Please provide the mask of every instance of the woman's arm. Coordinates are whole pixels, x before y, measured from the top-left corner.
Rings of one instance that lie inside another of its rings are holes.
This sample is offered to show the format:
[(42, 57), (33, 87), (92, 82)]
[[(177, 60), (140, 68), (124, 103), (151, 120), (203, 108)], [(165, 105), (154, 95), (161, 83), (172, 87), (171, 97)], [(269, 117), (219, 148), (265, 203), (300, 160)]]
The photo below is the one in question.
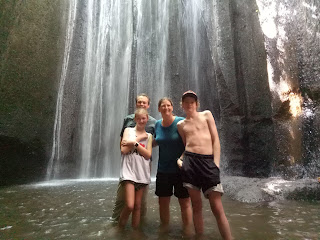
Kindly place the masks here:
[(149, 135), (147, 144), (147, 148), (146, 148), (139, 144), (138, 145), (136, 148), (136, 149), (140, 155), (141, 155), (147, 160), (149, 160), (151, 158), (152, 154), (152, 135)]
[(152, 147), (154, 147), (158, 146), (157, 142), (156, 142), (155, 138), (153, 138), (152, 143)]

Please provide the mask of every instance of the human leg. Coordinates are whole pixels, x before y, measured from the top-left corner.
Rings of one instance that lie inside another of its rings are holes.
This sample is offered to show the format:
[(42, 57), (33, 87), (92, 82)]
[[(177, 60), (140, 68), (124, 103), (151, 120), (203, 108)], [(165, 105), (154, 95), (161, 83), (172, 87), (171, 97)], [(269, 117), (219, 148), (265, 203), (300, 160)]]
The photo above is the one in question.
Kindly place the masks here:
[(114, 205), (112, 214), (112, 218), (114, 221), (118, 221), (121, 213), (125, 205), (125, 201), (124, 196), (125, 193), (124, 186), (123, 182), (119, 182), (117, 192), (116, 200)]
[(165, 233), (163, 232), (168, 232), (169, 227), (170, 215), (169, 207), (170, 203), (170, 200), (173, 193), (173, 189), (172, 174), (170, 174), (158, 172), (157, 174), (156, 181), (156, 189), (155, 193), (159, 198), (158, 197), (159, 207), (159, 211), (161, 224), (160, 227), (160, 232)]
[(181, 211), (181, 215), (183, 224), (183, 231), (185, 235), (190, 236), (192, 233), (192, 211), (191, 204), (189, 196), (188, 198), (180, 198), (178, 199)]
[(211, 191), (208, 195), (209, 200), (211, 209), (216, 219), (220, 233), (223, 238), (228, 240), (233, 238), (232, 237), (230, 227), (224, 211), (221, 199), (221, 192)]
[(141, 218), (145, 217), (147, 212), (147, 198), (149, 187), (149, 185), (147, 185), (144, 189), (141, 202), (141, 210), (140, 212)]
[(160, 229), (161, 232), (165, 232), (168, 231), (169, 226), (170, 214), (169, 208), (170, 202), (171, 197), (159, 197), (159, 211), (161, 224)]
[(134, 208), (132, 214), (132, 227), (134, 228), (138, 228), (140, 223), (141, 211), (141, 203), (143, 195), (145, 188), (146, 187), (144, 187), (140, 189), (136, 191), (135, 190), (134, 203)]
[(125, 192), (124, 196), (125, 202), (125, 206), (122, 211), (120, 215), (119, 222), (119, 227), (124, 228), (128, 220), (129, 216), (133, 210), (134, 208), (135, 194), (135, 190), (134, 185), (133, 183), (129, 181), (126, 181), (122, 184), (124, 184), (124, 188)]
[(200, 234), (199, 235), (203, 234), (203, 230), (204, 228), (203, 224), (202, 207), (202, 203), (201, 194), (200, 190), (192, 188), (188, 188), (188, 192), (190, 196), (192, 205), (193, 216), (193, 220), (196, 234)]

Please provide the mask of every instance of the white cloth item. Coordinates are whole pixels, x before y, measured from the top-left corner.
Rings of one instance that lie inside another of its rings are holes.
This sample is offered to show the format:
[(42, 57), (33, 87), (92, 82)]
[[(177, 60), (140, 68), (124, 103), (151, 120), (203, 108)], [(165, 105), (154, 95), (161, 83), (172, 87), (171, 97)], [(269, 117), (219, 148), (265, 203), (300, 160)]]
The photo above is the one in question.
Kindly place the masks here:
[[(127, 154), (121, 154), (121, 160), (120, 177), (120, 181), (129, 180), (138, 183), (150, 184), (151, 180), (151, 163), (150, 159), (146, 159), (138, 153), (137, 154), (137, 150)], [(135, 140), (136, 138), (136, 132), (135, 128), (129, 128), (129, 140)], [(147, 148), (148, 140), (152, 135), (148, 133), (148, 138), (139, 142)]]

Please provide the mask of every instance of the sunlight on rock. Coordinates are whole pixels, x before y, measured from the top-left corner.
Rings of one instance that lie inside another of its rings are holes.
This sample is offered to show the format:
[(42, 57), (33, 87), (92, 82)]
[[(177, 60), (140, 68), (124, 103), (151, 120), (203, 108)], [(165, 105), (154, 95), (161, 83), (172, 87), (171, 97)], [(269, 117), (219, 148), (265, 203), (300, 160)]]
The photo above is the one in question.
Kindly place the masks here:
[(302, 102), (302, 98), (300, 94), (296, 94), (292, 92), (289, 95), (290, 107), (290, 111), (293, 116), (294, 117), (295, 117), (299, 116), (302, 110), (301, 107)]

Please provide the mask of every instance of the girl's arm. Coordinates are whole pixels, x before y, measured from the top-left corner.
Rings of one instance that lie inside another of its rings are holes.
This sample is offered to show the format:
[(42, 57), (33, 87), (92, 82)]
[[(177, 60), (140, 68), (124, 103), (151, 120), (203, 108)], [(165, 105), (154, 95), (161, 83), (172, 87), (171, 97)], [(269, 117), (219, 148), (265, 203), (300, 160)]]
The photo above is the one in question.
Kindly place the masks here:
[[(134, 145), (135, 142), (129, 139), (129, 130), (127, 127), (124, 131), (122, 140), (120, 150), (121, 148), (121, 153), (123, 154), (127, 154), (133, 149)], [(124, 141), (127, 144), (123, 144)]]
[(136, 148), (136, 149), (140, 155), (141, 155), (147, 160), (149, 160), (151, 158), (152, 154), (152, 135), (149, 135), (147, 144), (147, 148), (146, 148), (139, 144), (138, 145)]

